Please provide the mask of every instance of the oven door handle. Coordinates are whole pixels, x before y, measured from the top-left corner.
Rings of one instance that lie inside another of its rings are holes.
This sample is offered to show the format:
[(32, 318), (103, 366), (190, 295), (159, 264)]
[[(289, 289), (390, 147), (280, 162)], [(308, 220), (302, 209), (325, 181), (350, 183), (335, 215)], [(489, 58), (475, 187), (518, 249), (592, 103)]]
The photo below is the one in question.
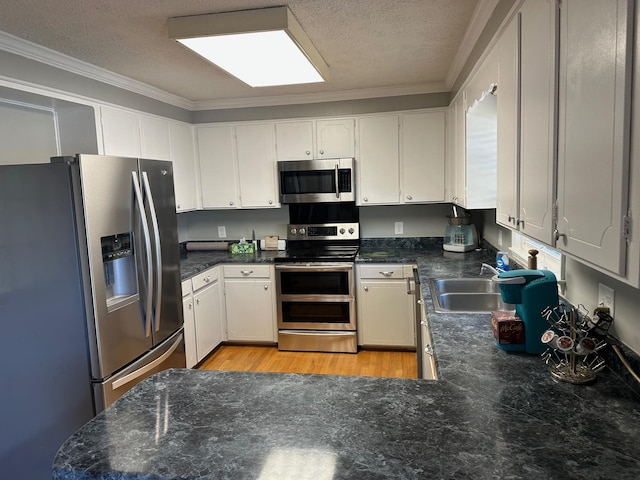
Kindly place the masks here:
[(353, 264), (348, 262), (344, 263), (336, 264), (328, 264), (314, 265), (313, 263), (309, 264), (294, 265), (288, 264), (283, 264), (275, 265), (276, 270), (285, 271), (289, 270), (292, 271), (348, 271), (353, 270)]
[(339, 166), (337, 163), (335, 166), (335, 182), (336, 198), (339, 198), (340, 196), (339, 185)]

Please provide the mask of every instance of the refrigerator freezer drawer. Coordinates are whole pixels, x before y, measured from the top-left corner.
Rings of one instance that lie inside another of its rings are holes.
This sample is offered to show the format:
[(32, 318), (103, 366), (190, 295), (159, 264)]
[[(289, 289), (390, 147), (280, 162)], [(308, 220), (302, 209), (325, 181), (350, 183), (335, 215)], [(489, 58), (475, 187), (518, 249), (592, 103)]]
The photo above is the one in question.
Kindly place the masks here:
[(103, 410), (138, 383), (154, 374), (169, 368), (186, 368), (183, 330), (179, 329), (176, 333), (132, 364), (103, 382), (94, 383), (94, 392), (96, 407), (96, 412)]

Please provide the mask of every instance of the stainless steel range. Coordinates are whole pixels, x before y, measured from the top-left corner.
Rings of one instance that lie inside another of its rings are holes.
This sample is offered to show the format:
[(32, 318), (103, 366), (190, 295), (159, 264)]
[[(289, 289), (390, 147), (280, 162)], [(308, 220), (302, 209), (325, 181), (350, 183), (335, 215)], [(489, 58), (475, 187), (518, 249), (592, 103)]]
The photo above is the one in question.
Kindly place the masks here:
[(359, 224), (355, 222), (332, 222), (319, 224), (291, 223), (288, 228), (288, 247), (285, 255), (276, 260), (277, 311), (279, 332), (278, 345), (281, 350), (357, 353), (357, 346), (354, 265), (359, 246)]

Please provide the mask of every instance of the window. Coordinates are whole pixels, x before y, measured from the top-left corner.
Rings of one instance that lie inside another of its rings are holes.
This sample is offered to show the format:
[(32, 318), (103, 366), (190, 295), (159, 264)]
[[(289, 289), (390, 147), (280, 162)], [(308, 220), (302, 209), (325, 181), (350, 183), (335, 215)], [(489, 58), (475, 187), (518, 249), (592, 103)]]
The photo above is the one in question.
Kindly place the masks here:
[(516, 261), (526, 267), (529, 254), (528, 251), (532, 249), (538, 250), (537, 261), (537, 268), (552, 271), (559, 280), (564, 278), (564, 266), (563, 257), (561, 253), (548, 246), (527, 237), (519, 233), (512, 232), (512, 245), (510, 248), (510, 253)]

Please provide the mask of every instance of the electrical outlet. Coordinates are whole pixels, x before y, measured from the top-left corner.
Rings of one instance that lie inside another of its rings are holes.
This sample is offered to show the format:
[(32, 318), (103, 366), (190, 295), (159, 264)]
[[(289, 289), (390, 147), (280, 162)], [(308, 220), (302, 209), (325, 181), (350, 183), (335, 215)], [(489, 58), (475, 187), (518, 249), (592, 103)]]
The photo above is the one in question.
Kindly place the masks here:
[(218, 226), (218, 237), (221, 238), (226, 238), (226, 227), (224, 226)]
[(614, 289), (603, 284), (599, 283), (598, 288), (598, 302), (597, 306), (603, 306), (609, 308), (610, 312), (609, 312), (612, 317), (614, 316), (614, 305), (615, 293)]
[(503, 245), (503, 234), (502, 230), (499, 230), (498, 233), (498, 245), (501, 246)]
[(403, 222), (395, 222), (395, 234), (403, 234)]

